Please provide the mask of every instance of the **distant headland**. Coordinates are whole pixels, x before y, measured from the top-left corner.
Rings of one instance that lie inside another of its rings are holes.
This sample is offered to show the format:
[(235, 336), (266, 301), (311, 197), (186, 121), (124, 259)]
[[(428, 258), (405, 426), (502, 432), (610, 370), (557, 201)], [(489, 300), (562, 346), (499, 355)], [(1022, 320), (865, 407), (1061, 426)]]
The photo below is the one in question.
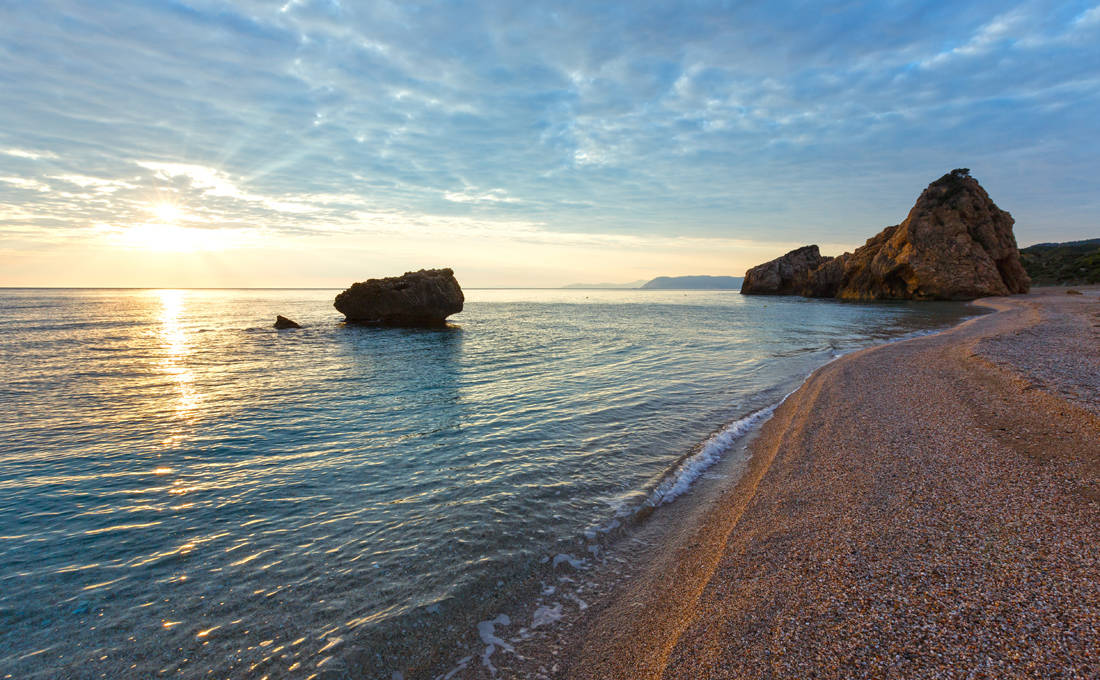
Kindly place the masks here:
[(688, 276), (660, 276), (647, 281), (641, 280), (628, 283), (600, 283), (596, 284), (580, 283), (569, 284), (562, 287), (569, 289), (634, 289), (657, 290), (738, 290), (741, 286), (744, 277), (726, 276), (690, 275)]
[(727, 289), (734, 290), (739, 289), (743, 281), (743, 277), (697, 275), (693, 276), (662, 276), (654, 278), (641, 286), (642, 289), (679, 290), (689, 290), (706, 289), (723, 290)]

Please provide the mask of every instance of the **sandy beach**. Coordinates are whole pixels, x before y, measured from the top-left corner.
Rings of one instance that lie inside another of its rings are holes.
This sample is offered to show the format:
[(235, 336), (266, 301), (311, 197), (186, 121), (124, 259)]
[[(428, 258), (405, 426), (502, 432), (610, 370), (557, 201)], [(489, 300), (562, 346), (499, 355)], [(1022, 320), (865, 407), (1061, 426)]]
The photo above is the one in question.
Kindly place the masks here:
[(1100, 340), (1100, 289), (1093, 287), (1076, 296), (1054, 287), (1023, 296), (978, 301), (996, 311), (939, 334), (848, 354), (818, 371), (780, 407), (751, 445), (747, 471), (697, 522), (678, 531), (658, 558), (590, 611), (563, 650), (559, 674), (573, 678), (1100, 678)]

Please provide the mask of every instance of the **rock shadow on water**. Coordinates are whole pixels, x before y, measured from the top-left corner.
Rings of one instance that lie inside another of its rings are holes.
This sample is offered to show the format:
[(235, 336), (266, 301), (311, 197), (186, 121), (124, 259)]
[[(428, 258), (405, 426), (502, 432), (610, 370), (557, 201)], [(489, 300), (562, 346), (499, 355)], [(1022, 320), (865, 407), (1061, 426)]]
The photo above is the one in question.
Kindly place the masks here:
[(334, 334), (337, 351), (343, 358), (345, 389), (363, 400), (364, 407), (379, 411), (400, 409), (408, 435), (415, 438), (444, 430), (460, 428), (465, 412), (461, 397), (464, 333), (461, 327), (451, 324), (441, 327), (400, 327), (341, 323)]

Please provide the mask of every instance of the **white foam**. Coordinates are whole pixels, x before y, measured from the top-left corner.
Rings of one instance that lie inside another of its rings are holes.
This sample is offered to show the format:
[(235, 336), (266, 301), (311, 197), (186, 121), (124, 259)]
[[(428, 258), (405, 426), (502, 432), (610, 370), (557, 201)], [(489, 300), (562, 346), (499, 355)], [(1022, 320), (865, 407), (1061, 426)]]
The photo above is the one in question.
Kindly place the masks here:
[(786, 397), (780, 402), (759, 410), (739, 420), (735, 421), (710, 437), (700, 448), (698, 452), (682, 461), (675, 471), (659, 483), (646, 501), (646, 505), (654, 507), (671, 502), (688, 490), (694, 481), (725, 454), (739, 438), (745, 434), (756, 424), (770, 417)]
[(533, 614), (530, 628), (534, 629), (540, 626), (554, 623), (561, 619), (563, 615), (561, 603), (555, 603), (553, 607), (544, 605), (537, 608)]
[(567, 563), (576, 570), (582, 570), (587, 568), (587, 560), (576, 558), (570, 554), (560, 553), (553, 558), (552, 566), (555, 568), (563, 563)]
[[(779, 406), (795, 393), (797, 387), (774, 404), (759, 410), (731, 424), (708, 439), (697, 453), (684, 460), (673, 473), (660, 482), (646, 500), (644, 505), (654, 507), (671, 502), (688, 490), (693, 482), (701, 476), (703, 472), (719, 460), (724, 453), (742, 436), (758, 423), (769, 418)], [(896, 343), (938, 333), (944, 329), (922, 329), (871, 346)], [(826, 365), (857, 349), (846, 351), (834, 351), (831, 358)], [(799, 387), (807, 381), (815, 372), (811, 371), (803, 380)]]
[(511, 644), (495, 635), (495, 625), (501, 625), (505, 626), (510, 625), (510, 618), (505, 614), (500, 614), (494, 619), (478, 623), (477, 628), (482, 641), (487, 645), (482, 655), (483, 665), (489, 670), (490, 674), (495, 676), (497, 670), (492, 664), (490, 658), (498, 646), (509, 653), (516, 654)]

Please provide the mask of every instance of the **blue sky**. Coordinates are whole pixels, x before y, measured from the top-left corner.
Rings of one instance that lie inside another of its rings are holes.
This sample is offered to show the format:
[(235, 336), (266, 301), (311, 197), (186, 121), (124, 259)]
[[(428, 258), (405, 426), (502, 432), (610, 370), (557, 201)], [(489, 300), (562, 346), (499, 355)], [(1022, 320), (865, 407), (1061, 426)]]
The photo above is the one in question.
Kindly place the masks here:
[(886, 225), (900, 222), (924, 186), (953, 167), (968, 166), (998, 204), (1014, 214), (1019, 244), (1100, 236), (1100, 5), (1090, 2), (706, 2), (648, 3), (359, 2), (350, 0), (0, 1), (0, 258), (0, 285), (330, 285), (427, 266), (453, 265), (465, 285), (557, 285), (577, 281), (625, 281), (672, 274), (733, 274), (803, 243), (820, 243), (827, 254), (853, 248)]

